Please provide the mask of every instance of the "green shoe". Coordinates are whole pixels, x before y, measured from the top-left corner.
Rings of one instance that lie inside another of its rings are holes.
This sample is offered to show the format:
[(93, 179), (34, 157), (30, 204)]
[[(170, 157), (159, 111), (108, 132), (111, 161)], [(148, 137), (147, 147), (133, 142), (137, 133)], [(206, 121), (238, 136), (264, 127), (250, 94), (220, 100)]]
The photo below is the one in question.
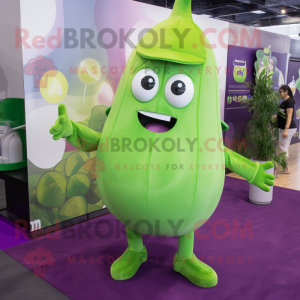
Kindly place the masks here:
[(112, 278), (116, 280), (125, 280), (130, 278), (133, 277), (139, 268), (141, 264), (147, 260), (147, 251), (144, 245), (142, 250), (138, 252), (133, 249), (127, 248), (123, 255), (116, 260), (112, 265), (110, 271)]
[(201, 287), (208, 288), (213, 287), (217, 285), (218, 279), (216, 272), (210, 267), (204, 263), (199, 260), (194, 254), (190, 257), (184, 260), (178, 256), (176, 252), (173, 262), (174, 271), (178, 272), (184, 276), (190, 281), (194, 284)]

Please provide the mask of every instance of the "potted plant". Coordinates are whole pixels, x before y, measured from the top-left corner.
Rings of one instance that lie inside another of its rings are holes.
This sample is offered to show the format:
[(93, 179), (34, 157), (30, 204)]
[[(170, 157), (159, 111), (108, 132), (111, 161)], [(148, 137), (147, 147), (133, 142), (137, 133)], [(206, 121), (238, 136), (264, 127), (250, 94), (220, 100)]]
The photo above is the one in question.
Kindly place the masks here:
[[(279, 94), (273, 88), (272, 74), (269, 74), (264, 70), (255, 76), (254, 83), (250, 82), (245, 82), (246, 85), (252, 89), (253, 96), (243, 102), (243, 106), (248, 108), (252, 115), (252, 119), (247, 124), (247, 131), (246, 136), (249, 146), (245, 155), (252, 160), (261, 163), (271, 160), (274, 166), (273, 169), (266, 170), (273, 175), (275, 166), (276, 170), (280, 166), (284, 169), (287, 165), (287, 158), (286, 153), (277, 154), (279, 135), (278, 137), (277, 118), (276, 113), (280, 114), (286, 118), (285, 114), (279, 109)], [(272, 202), (273, 194), (273, 186), (268, 193), (251, 184), (250, 183), (249, 196), (250, 202), (257, 204), (269, 204)]]

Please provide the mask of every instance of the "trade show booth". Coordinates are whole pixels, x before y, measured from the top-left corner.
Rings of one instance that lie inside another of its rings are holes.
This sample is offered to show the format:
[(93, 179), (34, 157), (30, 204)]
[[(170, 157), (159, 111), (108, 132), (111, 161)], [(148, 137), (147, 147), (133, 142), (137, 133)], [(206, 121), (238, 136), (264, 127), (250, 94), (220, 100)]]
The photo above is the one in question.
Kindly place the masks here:
[[(68, 7), (69, 3), (52, 2), (41, 5), (41, 11), (47, 10), (47, 19), (42, 22), (48, 26), (42, 29), (30, 20), (36, 19), (35, 11), (28, 10), (26, 5), (21, 3), (21, 16), (20, 31), (16, 36), (16, 44), (11, 44), (11, 36), (6, 33), (9, 42), (2, 44), (1, 57), (5, 58), (6, 63), (2, 68), (1, 82), (9, 82), (8, 87), (4, 87), (2, 100), (8, 97), (19, 97), (24, 85), (27, 145), (27, 168), (17, 172), (28, 186), (29, 202), (25, 211), (29, 208), (30, 213), (14, 216), (13, 205), (6, 205), (11, 209), (0, 213), (13, 220), (22, 216), (29, 225), (28, 230), (33, 231), (55, 225), (58, 219), (62, 227), (69, 225), (68, 219), (74, 223), (109, 212), (103, 202), (96, 185), (95, 165), (96, 159), (95, 153), (85, 153), (77, 150), (65, 140), (54, 141), (48, 131), (57, 117), (57, 108), (60, 103), (65, 103), (69, 118), (101, 133), (107, 117), (105, 113), (106, 109), (112, 105), (115, 93), (129, 57), (135, 45), (146, 29), (167, 18), (171, 10), (131, 1), (122, 1), (116, 4), (124, 9), (115, 11), (115, 6), (112, 2), (104, 3), (99, 1), (87, 4), (78, 4), (72, 8), (72, 18), (63, 10), (63, 6)], [(297, 100), (295, 106), (298, 130), (291, 143), (299, 142), (299, 113), (300, 109), (299, 90), (296, 86), (300, 67), (296, 52), (291, 57), (290, 50), (291, 39), (289, 37), (252, 28), (195, 15), (194, 22), (200, 27), (212, 46), (217, 61), (220, 97), (220, 116), (229, 126), (229, 130), (224, 133), (225, 145), (241, 154), (244, 150), (246, 124), (251, 118), (251, 114), (246, 107), (242, 106), (243, 101), (251, 96), (251, 90), (244, 83), (254, 79), (255, 63), (263, 60), (256, 55), (258, 50), (268, 49), (272, 53), (270, 65), (277, 73), (273, 79), (275, 89), (286, 83), (290, 84)], [(23, 71), (16, 74), (11, 74), (5, 55), (15, 45), (13, 52), (20, 62), (18, 70), (22, 67)], [(52, 202), (56, 192), (45, 191), (45, 183), (51, 181), (64, 183), (59, 189), (63, 195), (58, 203)], [(80, 18), (83, 9), (86, 16), (95, 15), (95, 18)], [(14, 180), (14, 172), (3, 174), (2, 178), (9, 176)], [(80, 208), (74, 211), (69, 208), (75, 204)], [(203, 72), (209, 75), (212, 71), (207, 68)], [(292, 45), (296, 45), (298, 41), (292, 40)], [(132, 34), (126, 35), (133, 28)], [(87, 40), (88, 33), (91, 38)]]

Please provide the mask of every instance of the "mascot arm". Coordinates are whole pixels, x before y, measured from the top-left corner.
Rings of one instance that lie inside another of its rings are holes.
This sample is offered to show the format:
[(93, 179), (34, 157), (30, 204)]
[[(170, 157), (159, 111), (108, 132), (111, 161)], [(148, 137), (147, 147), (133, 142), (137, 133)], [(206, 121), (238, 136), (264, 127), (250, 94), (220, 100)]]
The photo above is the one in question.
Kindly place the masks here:
[(78, 149), (85, 152), (91, 152), (97, 150), (99, 143), (101, 135), (101, 133), (99, 133), (81, 124), (74, 122), (70, 120), (72, 124), (73, 130), (73, 134), (68, 137), (66, 137), (66, 140), (72, 145)]
[(68, 118), (67, 110), (64, 104), (60, 104), (58, 107), (58, 118), (55, 123), (50, 129), (49, 131), (53, 136), (53, 140), (58, 140), (61, 138), (65, 138), (71, 144), (78, 149), (85, 152), (91, 152), (97, 150), (101, 135), (101, 134), (81, 124), (74, 122)]
[(225, 155), (225, 166), (232, 171), (245, 179), (250, 183), (252, 183), (257, 173), (259, 165), (259, 163), (255, 162), (252, 161), (233, 151), (226, 147), (224, 147)]
[(269, 186), (274, 186), (274, 175), (264, 172), (268, 169), (273, 168), (273, 162), (269, 161), (263, 164), (257, 163), (259, 162), (254, 162), (225, 147), (224, 146), (225, 156), (225, 166), (232, 171), (247, 180), (248, 182), (257, 186), (261, 189), (267, 192), (270, 191)]

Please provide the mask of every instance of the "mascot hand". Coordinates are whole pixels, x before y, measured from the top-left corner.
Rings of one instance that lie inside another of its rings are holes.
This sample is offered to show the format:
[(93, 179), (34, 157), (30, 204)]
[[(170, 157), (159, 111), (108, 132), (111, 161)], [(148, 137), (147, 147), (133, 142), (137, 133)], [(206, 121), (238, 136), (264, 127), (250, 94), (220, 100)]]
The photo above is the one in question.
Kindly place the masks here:
[(73, 126), (67, 115), (67, 110), (64, 104), (60, 104), (58, 107), (58, 114), (59, 116), (54, 125), (51, 127), (49, 132), (53, 135), (53, 139), (56, 140), (60, 140), (58, 139), (63, 138), (71, 136), (73, 132)]
[(270, 161), (267, 162), (263, 164), (259, 164), (259, 167), (256, 175), (252, 183), (261, 189), (267, 192), (271, 191), (270, 190), (269, 186), (273, 186), (275, 177), (274, 175), (265, 172), (265, 171), (273, 167), (273, 163)]

